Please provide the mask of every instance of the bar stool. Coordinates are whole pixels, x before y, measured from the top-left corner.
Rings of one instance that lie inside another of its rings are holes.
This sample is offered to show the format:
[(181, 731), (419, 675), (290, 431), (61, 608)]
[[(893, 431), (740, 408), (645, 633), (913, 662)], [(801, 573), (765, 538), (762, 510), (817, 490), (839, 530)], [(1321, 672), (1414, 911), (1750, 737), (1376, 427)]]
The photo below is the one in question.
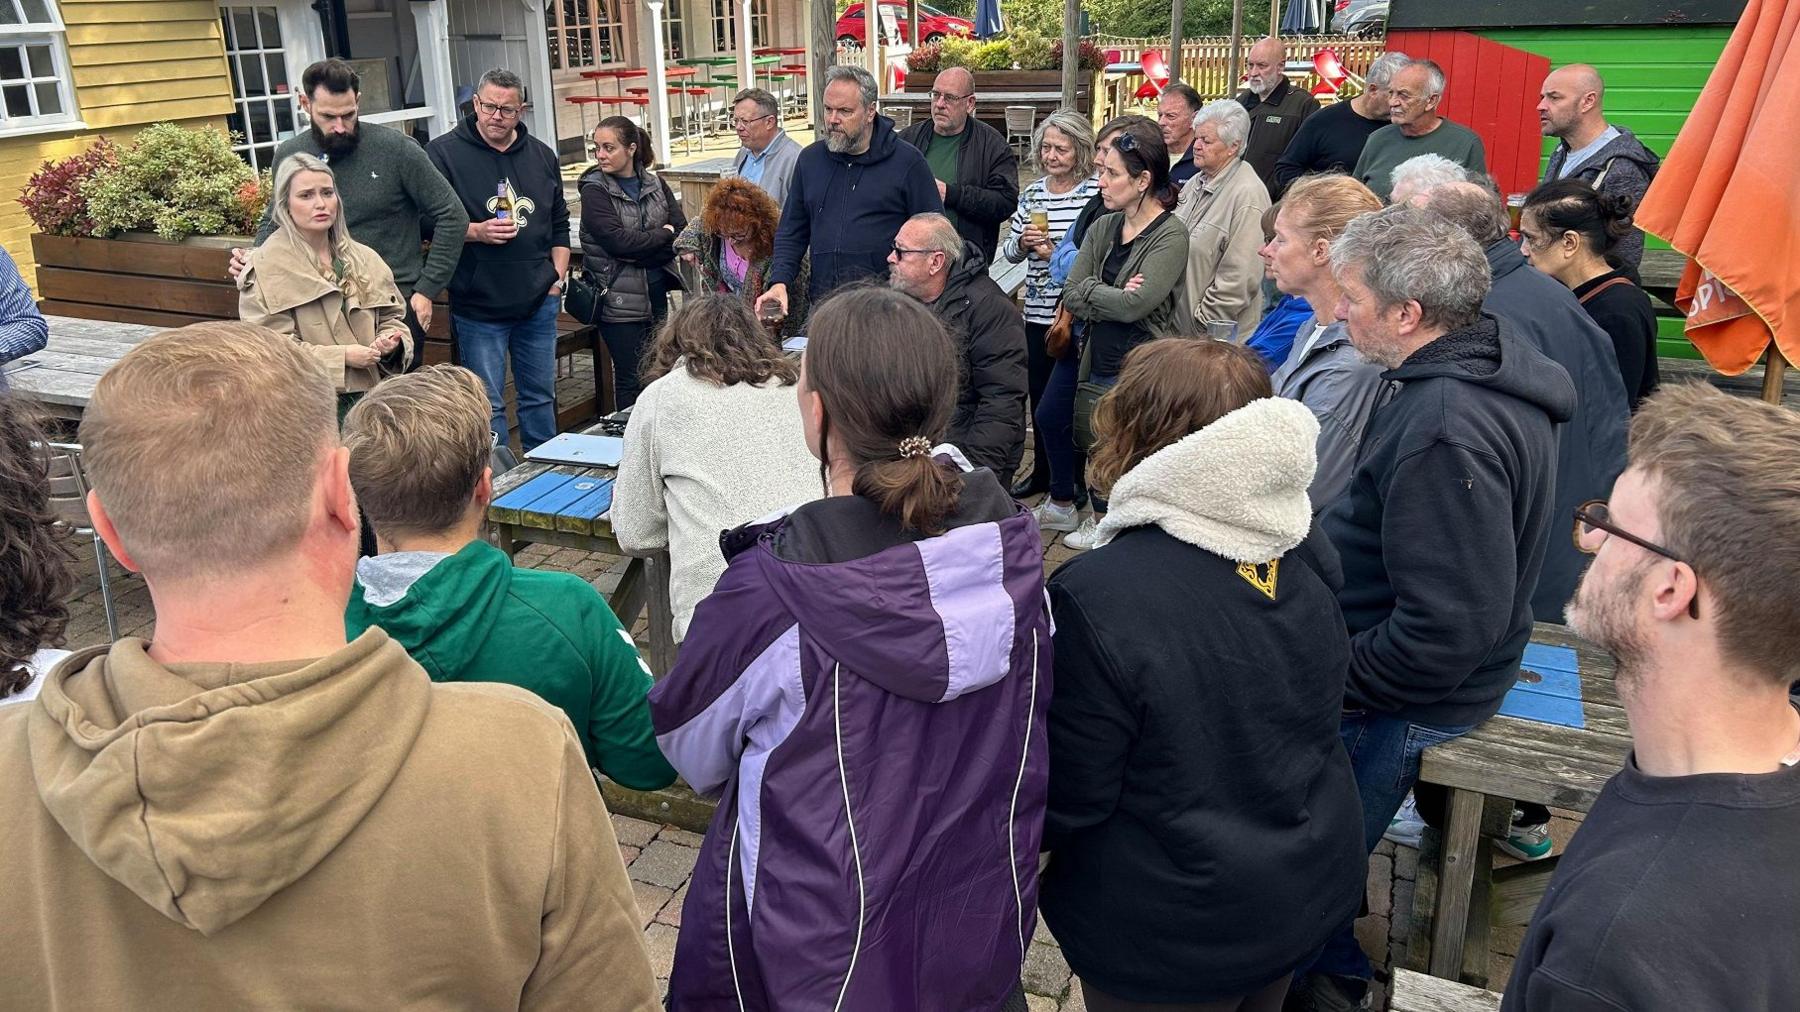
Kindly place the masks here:
[(591, 135), (586, 125), (586, 106), (604, 103), (605, 99), (601, 96), (579, 95), (565, 96), (565, 101), (578, 107), (582, 126), (582, 135), (584, 139)]

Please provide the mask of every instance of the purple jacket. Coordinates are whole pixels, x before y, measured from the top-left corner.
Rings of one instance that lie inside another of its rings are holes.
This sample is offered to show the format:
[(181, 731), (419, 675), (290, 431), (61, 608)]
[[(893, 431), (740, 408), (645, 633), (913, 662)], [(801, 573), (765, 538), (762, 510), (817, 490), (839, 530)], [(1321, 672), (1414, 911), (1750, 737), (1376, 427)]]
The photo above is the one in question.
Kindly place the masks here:
[(914, 542), (890, 530), (869, 554), (866, 530), (892, 523), (859, 497), (840, 497), (806, 505), (787, 517), (725, 535), (729, 569), (697, 609), (675, 669), (650, 694), (658, 741), (673, 766), (701, 793), (724, 792), (689, 886), (671, 980), (672, 1008), (688, 1010), (999, 1009), (1016, 983), (1036, 920), (1036, 871), (1046, 794), (1051, 632), (1037, 525), (981, 471), (968, 477), (964, 499), (987, 502), (981, 517), (966, 503), (946, 534)]

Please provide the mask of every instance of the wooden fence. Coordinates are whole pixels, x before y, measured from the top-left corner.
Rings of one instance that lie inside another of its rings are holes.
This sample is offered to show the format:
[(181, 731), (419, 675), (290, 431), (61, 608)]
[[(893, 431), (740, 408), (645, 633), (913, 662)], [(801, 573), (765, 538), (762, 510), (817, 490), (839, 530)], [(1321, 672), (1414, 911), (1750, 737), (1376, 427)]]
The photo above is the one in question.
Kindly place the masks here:
[[(1183, 42), (1180, 80), (1196, 89), (1207, 101), (1231, 97), (1239, 91), (1240, 83), (1227, 80), (1232, 40), (1227, 36), (1188, 39)], [(1385, 49), (1384, 41), (1340, 36), (1307, 36), (1287, 39), (1290, 69), (1300, 62), (1310, 65), (1304, 75), (1291, 72), (1290, 77), (1296, 85), (1309, 90), (1319, 82), (1310, 69), (1311, 59), (1318, 51), (1329, 48), (1335, 50), (1346, 68), (1360, 76)], [(1119, 62), (1137, 62), (1144, 51), (1160, 50), (1166, 54), (1169, 40), (1097, 36), (1092, 40), (1110, 55), (1116, 50)], [(1121, 86), (1110, 88), (1116, 102), (1122, 101), (1124, 106), (1109, 109), (1108, 115), (1115, 115), (1137, 104), (1131, 97), (1145, 80), (1141, 74), (1125, 75)], [(1240, 57), (1245, 55), (1254, 38), (1246, 36), (1241, 43)], [(1119, 80), (1109, 76), (1108, 83), (1113, 84)]]

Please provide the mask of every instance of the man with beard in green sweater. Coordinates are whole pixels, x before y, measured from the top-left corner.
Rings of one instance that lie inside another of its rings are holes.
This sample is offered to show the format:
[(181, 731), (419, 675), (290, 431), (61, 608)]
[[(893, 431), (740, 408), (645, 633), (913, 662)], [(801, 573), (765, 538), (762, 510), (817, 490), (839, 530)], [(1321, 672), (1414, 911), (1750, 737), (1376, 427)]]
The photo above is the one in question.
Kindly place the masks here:
[(360, 559), (345, 621), (351, 638), (376, 625), (398, 641), (435, 681), (494, 681), (524, 687), (562, 709), (573, 723), (591, 766), (626, 787), (643, 790), (665, 787), (676, 778), (654, 740), (647, 700), (652, 678), (628, 635), (597, 591), (574, 574), (516, 569), (506, 555), (480, 537), (492, 491), (488, 400), (479, 378), (464, 368), (439, 364), (377, 385), (346, 417), (343, 430), (353, 490), (376, 535), (380, 555)]

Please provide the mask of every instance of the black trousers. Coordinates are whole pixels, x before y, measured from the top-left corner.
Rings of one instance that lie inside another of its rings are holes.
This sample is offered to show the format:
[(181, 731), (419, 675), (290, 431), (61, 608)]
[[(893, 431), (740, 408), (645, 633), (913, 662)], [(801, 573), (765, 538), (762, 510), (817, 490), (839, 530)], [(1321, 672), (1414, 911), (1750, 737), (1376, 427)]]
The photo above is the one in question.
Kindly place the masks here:
[(642, 388), (639, 376), (641, 365), (657, 330), (667, 317), (668, 301), (666, 288), (653, 281), (649, 291), (653, 320), (617, 323), (602, 322), (598, 326), (612, 363), (615, 400), (614, 410), (621, 410), (634, 404)]
[(1080, 983), (1088, 1012), (1280, 1012), (1291, 981), (1291, 976), (1284, 976), (1250, 995), (1217, 1001), (1189, 1003), (1150, 1003), (1131, 1001), (1108, 995), (1084, 981)]
[[(1044, 339), (1050, 325), (1026, 322), (1025, 326), (1028, 360), (1028, 393), (1031, 418), (1035, 420), (1037, 409), (1056, 363), (1048, 354)], [(1039, 433), (1034, 432), (1031, 477), (1032, 482), (1048, 491), (1049, 465), (1044, 441)]]

